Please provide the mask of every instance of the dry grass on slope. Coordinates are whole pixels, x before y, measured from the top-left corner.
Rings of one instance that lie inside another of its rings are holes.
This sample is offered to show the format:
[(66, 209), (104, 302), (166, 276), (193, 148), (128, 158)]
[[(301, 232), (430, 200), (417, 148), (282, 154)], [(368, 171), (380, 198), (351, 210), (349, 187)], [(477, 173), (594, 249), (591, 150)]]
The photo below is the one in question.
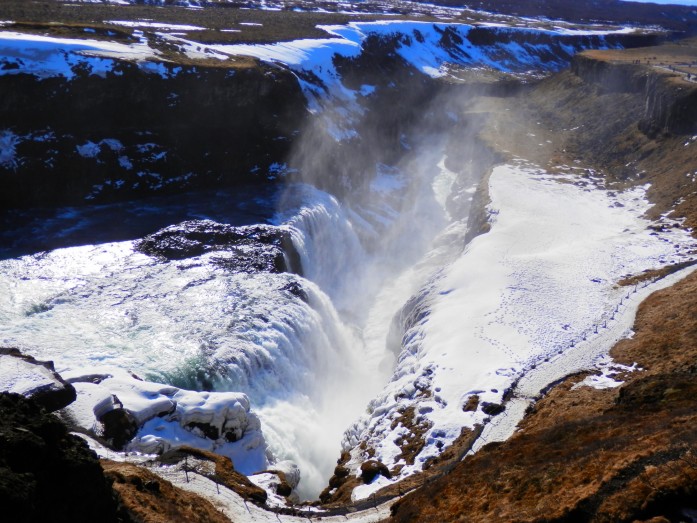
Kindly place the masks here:
[(635, 326), (635, 336), (618, 344), (611, 353), (621, 362), (638, 364), (644, 370), (630, 374), (621, 388), (601, 390), (574, 386), (582, 377), (570, 378), (556, 387), (538, 403), (522, 424), (522, 431), (506, 443), (490, 445), (458, 465), (450, 475), (437, 480), (404, 499), (394, 509), (393, 521), (503, 521), (538, 522), (645, 521), (658, 516), (676, 520), (684, 509), (697, 507), (697, 317), (697, 275), (693, 275), (674, 287), (654, 294), (641, 306)]
[(230, 520), (219, 511), (208, 501), (199, 496), (175, 487), (170, 483), (142, 467), (132, 464), (102, 460), (102, 466), (107, 477), (113, 480), (113, 488), (116, 494), (121, 512), (132, 521), (140, 523), (230, 523)]

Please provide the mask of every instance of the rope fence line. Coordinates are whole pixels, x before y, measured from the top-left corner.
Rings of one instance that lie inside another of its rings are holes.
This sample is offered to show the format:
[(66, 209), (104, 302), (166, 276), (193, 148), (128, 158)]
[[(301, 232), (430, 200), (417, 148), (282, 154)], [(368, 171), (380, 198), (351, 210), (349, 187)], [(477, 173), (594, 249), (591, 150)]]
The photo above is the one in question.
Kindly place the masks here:
[[(608, 328), (608, 321), (614, 321), (617, 315), (620, 311), (620, 307), (624, 305), (624, 300), (629, 300), (632, 295), (637, 293), (639, 289), (639, 284), (635, 284), (634, 288), (627, 293), (626, 296), (621, 297), (619, 302), (615, 306), (611, 313), (606, 318), (607, 312), (604, 312), (598, 321), (593, 323), (589, 329), (582, 331), (578, 338), (571, 339), (568, 346), (556, 349), (556, 354), (560, 355), (564, 353), (566, 349), (573, 348), (578, 344), (584, 341), (588, 341), (589, 337), (594, 334), (599, 334), (599, 328)], [(641, 289), (645, 288), (659, 280), (661, 278), (655, 278), (642, 282)], [(523, 373), (535, 367), (537, 362), (531, 364), (530, 368), (525, 368)], [(545, 358), (544, 362), (548, 362), (549, 358)]]

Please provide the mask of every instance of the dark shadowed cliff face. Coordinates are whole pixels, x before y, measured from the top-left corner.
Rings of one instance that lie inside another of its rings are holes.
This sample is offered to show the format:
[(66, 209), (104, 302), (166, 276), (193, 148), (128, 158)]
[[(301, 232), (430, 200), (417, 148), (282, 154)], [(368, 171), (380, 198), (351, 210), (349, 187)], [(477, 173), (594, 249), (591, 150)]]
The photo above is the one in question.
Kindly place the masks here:
[[(421, 29), (437, 37), (428, 41), (421, 30), (409, 26), (389, 34), (371, 33), (361, 43), (361, 54), (342, 57), (337, 53), (325, 67), (334, 69), (342, 86), (352, 90), (361, 107), (335, 107), (355, 121), (353, 138), (333, 142), (307, 109), (318, 100), (308, 102), (302, 86), (326, 98), (320, 105), (336, 97), (312, 70), (235, 58), (235, 63), (203, 61), (201, 66), (186, 58), (179, 63), (150, 61), (139, 64), (111, 59), (95, 65), (72, 51), (71, 69), (47, 78), (21, 73), (22, 61), (3, 59), (0, 77), (0, 187), (0, 209), (104, 203), (202, 189), (277, 182), (294, 166), (303, 170), (303, 179), (331, 190), (353, 190), (363, 182), (359, 172), (373, 168), (376, 162), (394, 165), (405, 153), (405, 139), (442, 130), (447, 122), (437, 102), (443, 91), (455, 89), (450, 81), (421, 74), (404, 56), (425, 45), (451, 62), (452, 68), (493, 70), (509, 80), (489, 89), (507, 90), (517, 77), (531, 70), (548, 71), (565, 67), (575, 52), (586, 48), (631, 46), (656, 40), (656, 35), (566, 35), (532, 29), (426, 24)], [(319, 163), (314, 156), (322, 156), (321, 168), (308, 167)], [(362, 85), (375, 90), (363, 95)]]
[(0, 139), (14, 151), (11, 160), (0, 165), (0, 208), (95, 203), (192, 189), (269, 182), (292, 147), (294, 137), (305, 115), (305, 101), (293, 74), (259, 65), (237, 69), (150, 64), (151, 69), (122, 61), (103, 77), (91, 74), (89, 70), (79, 68), (71, 80), (60, 77), (42, 79), (26, 74), (0, 76), (0, 112), (3, 116), (3, 129)]
[(643, 113), (638, 125), (641, 131), (650, 136), (655, 136), (661, 133), (678, 134), (689, 134), (697, 130), (697, 84), (685, 80), (685, 76), (671, 72), (672, 65), (657, 60), (641, 61), (637, 64), (612, 60), (612, 55), (607, 53), (587, 53), (574, 58), (571, 69), (578, 77), (595, 86), (603, 93), (624, 93), (644, 96)]
[(3, 393), (0, 397), (0, 504), (7, 521), (30, 523), (50, 521), (61, 522), (118, 522), (110, 483), (105, 477), (96, 455), (88, 448), (86, 443), (78, 437), (68, 434), (66, 427), (53, 414), (48, 414), (34, 402), (19, 395)]

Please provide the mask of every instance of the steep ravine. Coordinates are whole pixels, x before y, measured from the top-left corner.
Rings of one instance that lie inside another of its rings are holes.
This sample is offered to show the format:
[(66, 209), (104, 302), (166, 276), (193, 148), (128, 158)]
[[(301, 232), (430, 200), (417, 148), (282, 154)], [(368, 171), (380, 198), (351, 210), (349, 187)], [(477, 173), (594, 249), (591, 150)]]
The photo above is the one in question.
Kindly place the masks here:
[[(616, 362), (638, 369), (633, 372), (614, 371), (621, 385), (602, 389), (583, 386), (598, 370), (570, 376), (553, 384), (532, 404), (514, 436), (506, 442), (489, 444), (456, 465), (453, 470), (404, 498), (393, 507), (391, 521), (691, 521), (694, 513), (695, 477), (694, 473), (695, 435), (691, 427), (696, 407), (690, 388), (694, 347), (690, 316), (695, 275), (649, 297), (639, 310), (632, 338), (619, 342), (609, 353)], [(690, 192), (680, 180), (697, 168), (694, 153), (688, 152), (695, 124), (686, 124), (679, 107), (696, 92), (693, 86), (673, 73), (648, 66), (642, 53), (668, 62), (672, 53), (659, 47), (618, 53), (591, 52), (575, 58), (570, 72), (560, 73), (531, 88), (524, 99), (500, 105), (503, 116), (494, 131), (484, 131), (490, 142), (514, 155), (535, 151), (534, 160), (552, 170), (571, 165), (574, 159), (619, 188), (651, 182), (650, 197), (654, 203), (653, 216), (670, 212), (691, 225), (695, 220)], [(529, 118), (536, 118), (535, 137), (526, 139), (520, 129), (528, 128)], [(548, 147), (531, 143), (549, 139)], [(643, 279), (662, 275), (648, 273)], [(579, 133), (579, 128), (597, 131)]]
[[(531, 129), (529, 120), (526, 124), (525, 120), (531, 117), (531, 114), (540, 115), (539, 124), (550, 135), (549, 146), (536, 149), (536, 158), (529, 158), (538, 162), (548, 154), (546, 161), (568, 160), (577, 156), (571, 151), (573, 140), (585, 135), (578, 132), (560, 132), (554, 137), (554, 125), (559, 129), (571, 129), (577, 122), (590, 128), (594, 118), (600, 119), (600, 111), (597, 109), (597, 102), (601, 98), (610, 104), (615, 101), (619, 107), (630, 107), (643, 96), (646, 100), (652, 100), (647, 106), (647, 112), (639, 114), (638, 110), (625, 114), (627, 132), (638, 141), (654, 141), (655, 151), (667, 144), (687, 140), (685, 122), (679, 119), (681, 112), (667, 108), (674, 104), (677, 91), (672, 91), (661, 83), (660, 79), (638, 84), (642, 89), (637, 89), (634, 84), (623, 80), (620, 87), (604, 88), (603, 72), (598, 79), (593, 66), (579, 59), (571, 72), (564, 72), (529, 87), (508, 88), (490, 90), (476, 86), (475, 88), (457, 85), (457, 82), (434, 80), (417, 76), (415, 78), (412, 71), (398, 60), (395, 64), (393, 60), (375, 61), (375, 57), (367, 54), (362, 64), (361, 60), (349, 61), (339, 67), (349, 79), (352, 74), (357, 88), (362, 73), (376, 85), (385, 71), (401, 80), (393, 86), (387, 83), (363, 104), (368, 117), (356, 127), (359, 135), (365, 135), (362, 140), (349, 141), (346, 143), (332, 143), (322, 153), (332, 159), (329, 164), (308, 165), (308, 153), (318, 152), (312, 149), (303, 150), (303, 139), (312, 138), (313, 127), (309, 126), (301, 93), (295, 86), (291, 86), (289, 92), (293, 94), (287, 107), (270, 107), (270, 119), (249, 117), (239, 119), (233, 127), (234, 135), (220, 139), (218, 134), (249, 100), (242, 96), (241, 99), (236, 98), (241, 93), (236, 91), (231, 96), (213, 87), (208, 94), (214, 93), (230, 104), (222, 116), (207, 102), (206, 93), (191, 94), (188, 90), (190, 86), (178, 85), (176, 87), (191, 96), (189, 101), (195, 108), (199, 103), (210, 111), (201, 113), (210, 117), (201, 120), (201, 127), (193, 126), (191, 140), (195, 138), (203, 140), (192, 145), (192, 156), (187, 161), (193, 162), (196, 153), (211, 148), (211, 155), (216, 157), (207, 173), (211, 175), (210, 181), (202, 181), (199, 187), (205, 187), (208, 183), (228, 183), (213, 173), (229, 165), (227, 141), (238, 137), (253, 140), (268, 165), (266, 171), (278, 157), (294, 161), (304, 168), (300, 170), (309, 177), (301, 181), (314, 181), (320, 187), (336, 195), (341, 203), (347, 204), (346, 209), (353, 212), (352, 204), (358, 213), (366, 211), (358, 206), (363, 202), (360, 198), (376, 188), (371, 178), (375, 164), (383, 161), (393, 170), (380, 166), (383, 171), (377, 170), (383, 181), (400, 181), (402, 173), (418, 172), (409, 170), (417, 165), (412, 156), (419, 156), (417, 153), (427, 150), (429, 145), (438, 145), (437, 152), (441, 152), (448, 156), (441, 167), (441, 175), (455, 178), (454, 182), (450, 177), (454, 190), (441, 202), (453, 222), (461, 222), (458, 231), (451, 231), (437, 238), (436, 246), (443, 249), (433, 258), (415, 266), (421, 275), (428, 274), (437, 264), (434, 261), (444, 264), (462, 251), (468, 241), (478, 233), (486, 232), (488, 226), (485, 204), (487, 201), (480, 188), (471, 207), (469, 201), (473, 188), (495, 164), (520, 152), (519, 156), (526, 157), (525, 144), (519, 143), (519, 129)], [(433, 480), (425, 490), (422, 488), (410, 497), (406, 497), (394, 511), (394, 517), (405, 521), (446, 521), (458, 517), (467, 517), (468, 512), (481, 506), (483, 522), (488, 518), (508, 518), (511, 513), (518, 515), (522, 511), (517, 504), (507, 513), (505, 505), (500, 507), (494, 502), (471, 504), (468, 500), (463, 505), (460, 500), (466, 500), (461, 490), (453, 486), (453, 477), (459, 480), (455, 483), (460, 486), (465, 480), (459, 481), (460, 476), (467, 477), (467, 480), (476, 483), (479, 479), (470, 480), (468, 476), (479, 472), (476, 466), (472, 469), (469, 468), (473, 461), (469, 458), (460, 464), (456, 464), (478, 435), (478, 430), (464, 430), (451, 448), (444, 450), (438, 459), (429, 459), (427, 470), (423, 474), (408, 478), (403, 484), (393, 485), (386, 492), (378, 493), (372, 501), (359, 504), (363, 509), (371, 503), (376, 504), (378, 499), (390, 499), (399, 496), (406, 490), (427, 480)], [(602, 488), (580, 500), (571, 497), (567, 504), (561, 505), (558, 512), (541, 510), (540, 514), (569, 520), (589, 520), (598, 512), (607, 495), (614, 495), (620, 490), (616, 478), (604, 479), (598, 483)], [(244, 92), (246, 89), (250, 97), (259, 94), (265, 101), (276, 102), (278, 92), (283, 92), (287, 82), (292, 82), (288, 73), (262, 67), (243, 73), (250, 77), (242, 82)], [(672, 373), (675, 371), (672, 367), (665, 367), (666, 378), (659, 383), (660, 394), (653, 389), (654, 384), (642, 385), (636, 395), (631, 390), (623, 394), (620, 388), (619, 397), (624, 399), (614, 402), (620, 406), (611, 411), (612, 420), (621, 419), (623, 421), (632, 414), (632, 408), (621, 407), (626, 398), (628, 405), (658, 403), (660, 408), (663, 408), (660, 398), (656, 401), (657, 393), (661, 398), (677, 395), (669, 391), (668, 383)], [(372, 470), (366, 470), (361, 480), (346, 482), (341, 479), (346, 478), (348, 470), (339, 466), (322, 501), (333, 501), (342, 505), (349, 504), (351, 498), (351, 488), (385, 473), (379, 462), (372, 465)], [(500, 467), (506, 467), (521, 449), (516, 447), (509, 454), (498, 454), (499, 448), (507, 449), (507, 445), (518, 445), (522, 438), (527, 437), (526, 428), (523, 435), (502, 446), (488, 446), (473, 458), (487, 464), (480, 466), (483, 471), (479, 477), (484, 486), (480, 488), (497, 490), (496, 483), (489, 483), (487, 474), (490, 474), (489, 460), (499, 461)], [(662, 477), (674, 470), (669, 467), (666, 471), (660, 468), (674, 458), (690, 458), (689, 451), (681, 452), (683, 443), (688, 442), (687, 436), (678, 442), (674, 448), (671, 443), (678, 440), (670, 440), (663, 451), (659, 451), (655, 460), (633, 462), (629, 468), (617, 464), (618, 476), (638, 469), (648, 463), (660, 470), (656, 473)], [(297, 280), (295, 275), (283, 274), (287, 267), (281, 263), (272, 263), (273, 268), (269, 269), (266, 266), (249, 270), (250, 274), (263, 273), (263, 278), (267, 278), (266, 273), (283, 273), (278, 277), (288, 280), (289, 285), (278, 289), (293, 304), (309, 301), (306, 289), (302, 289), (305, 284)], [(413, 408), (402, 411), (398, 422), (411, 429), (413, 437), (404, 438), (400, 444), (407, 462), (411, 459), (412, 463), (419, 452), (424, 427), (420, 427)], [(137, 492), (132, 499), (140, 500), (143, 490), (151, 489), (156, 497), (161, 485), (147, 474), (141, 475), (112, 464), (108, 467), (118, 483), (133, 484)], [(397, 348), (401, 344), (400, 338), (421, 319), (425, 309), (418, 296), (402, 310), (402, 316), (396, 321), (391, 338), (395, 340)], [(627, 160), (622, 151), (616, 153), (609, 162), (601, 153), (598, 158), (592, 158), (592, 151), (586, 157), (578, 156), (589, 160), (584, 162), (584, 166), (606, 172), (609, 180), (616, 175), (611, 167)], [(198, 85), (199, 71), (178, 72), (173, 79), (147, 78), (136, 68), (126, 74), (141, 79), (135, 82), (138, 86), (141, 80), (147, 84), (151, 81), (161, 87), (160, 82), (172, 81), (176, 83), (191, 74), (192, 85)], [(118, 159), (123, 150), (117, 146), (115, 150), (113, 140), (98, 145), (93, 159), (98, 164), (102, 154), (107, 162), (115, 162), (122, 166), (126, 163)], [(259, 158), (253, 153), (243, 159), (234, 158), (234, 165), (241, 165), (241, 180), (253, 182)], [(442, 107), (427, 106), (426, 120), (416, 119), (423, 108), (421, 104), (432, 98), (449, 101), (453, 98), (468, 101), (463, 105), (455, 104), (457, 112), (454, 119), (445, 103)], [(198, 270), (200, 262), (198, 258), (202, 254), (192, 247), (189, 236), (181, 234), (186, 249), (192, 249), (184, 258), (195, 260), (185, 268), (183, 263), (175, 271)], [(398, 105), (394, 112), (380, 113), (377, 108), (388, 103), (392, 96), (404, 89), (411, 95), (403, 99), (405, 103)], [(536, 497), (537, 482), (534, 486), (522, 488), (516, 476), (510, 476), (518, 488), (513, 495), (526, 500), (528, 492), (531, 499), (540, 499)], [(207, 231), (206, 234), (212, 234), (214, 245), (212, 252), (230, 250), (234, 252), (237, 247), (242, 253), (247, 243), (233, 244), (232, 250), (217, 239), (220, 233)], [(582, 96), (587, 107), (595, 109), (579, 115), (575, 110), (563, 107), (563, 103)], [(628, 508), (626, 513), (657, 515), (663, 505), (651, 504), (632, 512)], [(689, 384), (678, 386), (678, 391), (687, 390), (686, 396), (677, 394), (682, 402), (674, 408), (688, 408)], [(649, 153), (642, 160), (647, 172), (651, 172), (652, 162), (658, 162), (657, 156)], [(234, 263), (225, 263), (225, 260), (213, 259), (217, 267), (222, 267), (231, 272), (238, 270)], [(84, 190), (90, 184), (84, 180), (84, 170), (76, 173), (76, 185)], [(26, 202), (30, 204), (42, 203), (50, 194), (27, 196)], [(678, 188), (663, 201), (663, 213), (671, 207), (668, 204), (671, 195), (674, 201), (682, 194)], [(165, 130), (173, 125), (168, 115), (165, 124), (158, 122), (158, 136), (164, 136)], [(291, 490), (289, 484), (274, 486), (274, 489), (284, 497)], [(544, 412), (556, 392), (538, 404), (539, 412)], [(61, 203), (72, 203), (71, 195), (64, 193), (56, 196)], [(468, 163), (457, 161), (457, 158), (471, 155), (462, 151), (477, 151)], [(365, 144), (373, 146), (368, 153), (358, 158), (354, 158)], [(258, 502), (267, 495), (254, 490), (249, 496)], [(184, 144), (176, 141), (181, 138), (177, 133), (171, 134), (175, 148), (180, 146), (185, 150)], [(549, 443), (549, 438), (560, 439), (558, 430), (545, 436), (544, 443)], [(86, 108), (81, 118), (85, 125), (89, 124), (88, 114), (93, 109)], [(671, 495), (682, 495), (683, 484), (670, 490)], [(671, 405), (660, 411), (669, 417), (675, 415)], [(289, 144), (300, 146), (301, 154), (291, 154)], [(394, 228), (403, 235), (409, 229), (409, 223)], [(216, 481), (224, 474), (214, 467), (215, 473), (208, 472)], [(534, 425), (536, 417), (528, 417), (523, 428)], [(260, 126), (249, 130), (246, 126), (251, 118)], [(214, 457), (193, 455), (200, 461), (214, 461)], [(561, 463), (575, 463), (571, 457), (565, 455), (559, 460)], [(104, 80), (90, 77), (77, 79), (90, 83)], [(431, 234), (432, 230), (427, 227), (411, 233)], [(558, 418), (555, 410), (550, 405), (548, 418)], [(397, 193), (408, 198), (418, 196), (416, 192)], [(295, 272), (311, 276), (312, 270), (298, 270), (296, 265)], [(363, 440), (361, 449), (369, 454), (369, 444)], [(542, 453), (533, 444), (529, 447), (536, 450), (529, 454), (538, 456)], [(137, 125), (132, 128), (132, 136), (140, 136)], [(488, 407), (492, 416), (498, 414), (496, 406)], [(416, 244), (424, 239), (415, 234), (412, 243)], [(538, 481), (545, 486), (555, 482), (554, 477), (546, 484), (544, 478)], [(334, 176), (322, 180), (321, 175), (328, 171)], [(216, 76), (220, 71), (207, 71), (201, 74)], [(275, 481), (285, 482), (284, 473), (275, 473), (280, 480)], [(372, 224), (377, 231), (383, 231), (374, 224), (380, 222), (380, 215)], [(276, 251), (273, 254), (275, 261), (284, 257)], [(123, 147), (131, 139), (118, 138)], [(105, 201), (110, 199), (109, 193), (100, 191)], [(511, 492), (511, 487), (501, 487), (504, 494)], [(251, 231), (255, 241), (259, 240), (257, 231)], [(265, 315), (260, 313), (259, 317), (262, 321), (269, 321)], [(640, 67), (629, 75), (642, 74)], [(157, 263), (164, 263), (165, 256), (157, 258)], [(428, 495), (428, 503), (417, 496)], [(492, 121), (503, 125), (495, 130)], [(207, 282), (205, 278), (196, 281), (196, 285)], [(70, 143), (69, 150), (82, 139)], [(194, 235), (200, 224), (193, 224)], [(580, 467), (583, 470), (589, 469), (585, 462)], [(177, 165), (184, 173), (189, 168)], [(411, 253), (418, 262), (417, 250)], [(472, 511), (472, 520), (480, 516)], [(684, 161), (685, 165), (691, 165), (688, 157)], [(345, 455), (340, 458), (343, 464), (347, 460)], [(161, 110), (165, 114), (168, 112), (163, 104)], [(331, 197), (320, 196), (331, 203)], [(333, 289), (322, 289), (331, 295)], [(199, 430), (210, 430), (205, 427), (196, 426)], [(636, 451), (640, 454), (646, 450), (644, 447)], [(599, 444), (592, 442), (591, 451)], [(589, 459), (596, 459), (589, 450)], [(449, 132), (451, 136), (444, 138), (444, 132)], [(41, 315), (44, 310), (31, 311)], [(573, 121), (574, 118), (581, 118), (582, 122)], [(161, 157), (162, 160), (171, 158), (167, 155)], [(237, 183), (235, 174), (230, 179)], [(668, 437), (661, 431), (660, 438)], [(432, 509), (433, 504), (444, 503)], [(375, 209), (368, 206), (367, 210), (371, 212)], [(669, 477), (670, 481), (675, 480), (675, 475)], [(598, 141), (596, 149), (602, 149)], [(652, 389), (645, 394), (644, 388)], [(398, 473), (399, 471), (387, 471), (387, 473)], [(625, 425), (633, 426), (629, 420)], [(241, 146), (241, 150), (247, 151), (246, 147)], [(105, 135), (109, 140), (115, 137)], [(682, 293), (680, 299), (687, 299)], [(602, 459), (609, 459), (604, 453)], [(330, 492), (332, 489), (339, 487), (335, 492)], [(553, 91), (555, 97), (548, 96)], [(433, 161), (428, 168), (433, 169)], [(202, 469), (212, 465), (202, 465)], [(550, 499), (554, 499), (554, 494), (550, 494)], [(279, 111), (283, 116), (277, 118)], [(660, 486), (655, 490), (662, 492)], [(308, 228), (304, 232), (313, 232)], [(623, 410), (619, 414), (614, 410)], [(413, 153), (406, 152), (413, 148)], [(205, 255), (208, 245), (203, 250)], [(310, 147), (314, 142), (308, 141)], [(294, 179), (292, 172), (289, 178)], [(137, 98), (135, 91), (132, 96)], [(242, 482), (238, 477), (235, 481)], [(299, 127), (302, 132), (296, 132)], [(387, 225), (384, 230), (390, 230)], [(524, 477), (527, 472), (521, 472)]]

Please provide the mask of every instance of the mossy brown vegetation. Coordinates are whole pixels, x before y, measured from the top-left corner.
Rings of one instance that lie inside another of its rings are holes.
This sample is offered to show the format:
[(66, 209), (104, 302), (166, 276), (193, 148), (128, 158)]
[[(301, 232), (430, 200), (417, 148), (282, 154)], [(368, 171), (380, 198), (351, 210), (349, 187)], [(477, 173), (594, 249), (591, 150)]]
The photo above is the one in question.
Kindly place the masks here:
[(203, 523), (230, 523), (229, 519), (219, 511), (208, 501), (199, 496), (175, 487), (171, 483), (142, 467), (131, 463), (124, 463), (102, 460), (102, 466), (105, 471), (105, 475), (113, 481), (113, 488), (117, 496), (121, 512), (127, 519), (141, 523), (169, 523), (180, 522)]

